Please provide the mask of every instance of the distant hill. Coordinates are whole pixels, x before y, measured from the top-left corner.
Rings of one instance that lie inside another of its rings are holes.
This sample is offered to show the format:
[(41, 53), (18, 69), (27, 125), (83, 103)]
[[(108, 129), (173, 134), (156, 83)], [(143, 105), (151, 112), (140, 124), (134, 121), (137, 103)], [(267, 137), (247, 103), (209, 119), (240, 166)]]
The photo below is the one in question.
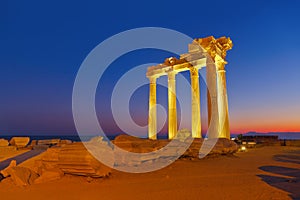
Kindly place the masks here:
[(300, 141), (300, 132), (271, 132), (265, 133), (250, 131), (252, 132), (249, 132), (242, 135), (276, 135), (280, 138), (278, 139), (299, 139)]

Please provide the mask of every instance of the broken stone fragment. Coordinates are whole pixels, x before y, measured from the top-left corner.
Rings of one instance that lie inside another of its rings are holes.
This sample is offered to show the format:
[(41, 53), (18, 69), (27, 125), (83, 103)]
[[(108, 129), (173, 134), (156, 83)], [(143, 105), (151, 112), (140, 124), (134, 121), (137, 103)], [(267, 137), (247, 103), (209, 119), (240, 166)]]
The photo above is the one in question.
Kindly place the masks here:
[(29, 144), (30, 140), (30, 138), (28, 137), (13, 137), (9, 142), (12, 146), (16, 146), (17, 148), (21, 148), (25, 147)]
[[(37, 163), (38, 169), (35, 171), (42, 172), (42, 177), (44, 171), (48, 171), (48, 169), (55, 168), (59, 169), (65, 174), (80, 175), (84, 176), (97, 177), (103, 177), (108, 176), (111, 172), (111, 168), (106, 166), (98, 160), (89, 152), (90, 151), (93, 151), (94, 155), (99, 156), (100, 160), (105, 160), (106, 163), (110, 163), (112, 167), (114, 163), (114, 156), (111, 149), (107, 143), (100, 138), (97, 138), (84, 144), (80, 142), (77, 143), (67, 144), (59, 148), (52, 148), (48, 149), (42, 157), (40, 163)], [(89, 148), (89, 151), (85, 147), (88, 146)]]
[(16, 166), (17, 167), (13, 167), (9, 170), (9, 174), (13, 181), (15, 185), (20, 186), (26, 186), (32, 184), (36, 178), (37, 179), (39, 177), (37, 173), (36, 173), (30, 169), (29, 168)]
[(43, 140), (38, 140), (37, 143), (39, 145), (47, 145), (51, 146), (55, 145), (60, 144), (61, 140), (59, 139), (47, 139)]
[(0, 139), (0, 147), (5, 147), (9, 145), (9, 144), (8, 140), (2, 139)]
[(41, 176), (36, 179), (35, 178), (34, 184), (44, 183), (47, 182), (61, 179), (64, 175), (64, 173), (59, 169), (49, 169), (51, 170), (44, 171), (41, 175)]
[(9, 176), (10, 174), (10, 170), (14, 167), (16, 167), (16, 160), (12, 160), (9, 165), (9, 166), (5, 168), (5, 169), (0, 171), (0, 172), (3, 176), (4, 178)]
[(12, 160), (8, 167), (7, 167), (3, 170), (0, 171), (0, 173), (3, 180), (5, 178), (10, 176), (15, 185), (20, 186), (24, 186), (32, 184), (37, 177), (38, 179), (38, 174), (31, 170), (31, 169), (24, 167), (20, 167), (16, 165), (16, 160)]

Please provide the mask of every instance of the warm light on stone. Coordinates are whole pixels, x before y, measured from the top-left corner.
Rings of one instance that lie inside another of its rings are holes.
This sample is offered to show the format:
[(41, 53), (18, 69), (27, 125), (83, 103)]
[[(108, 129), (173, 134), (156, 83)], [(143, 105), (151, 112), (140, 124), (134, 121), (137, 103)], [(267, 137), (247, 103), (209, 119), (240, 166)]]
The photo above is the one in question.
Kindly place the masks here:
[(210, 138), (226, 138), (230, 139), (229, 119), (228, 108), (228, 102), (226, 85), (225, 64), (228, 64), (225, 60), (227, 50), (231, 49), (233, 44), (230, 38), (223, 37), (216, 39), (212, 36), (206, 38), (196, 39), (190, 44), (188, 53), (180, 55), (180, 59), (174, 58), (176, 57), (167, 58), (164, 63), (154, 66), (148, 68), (147, 74), (146, 74), (150, 81), (149, 104), (149, 116), (148, 133), (150, 139), (156, 139), (157, 130), (156, 111), (156, 79), (167, 74), (168, 78), (168, 114), (169, 118), (168, 123), (168, 133), (169, 139), (173, 139), (176, 135), (177, 131), (177, 119), (176, 96), (176, 75), (177, 73), (190, 70), (192, 103), (191, 104), (192, 110), (192, 138), (201, 138), (201, 125), (199, 79), (198, 70), (204, 67), (206, 67), (208, 95), (208, 118), (209, 126), (208, 130)]
[(177, 116), (176, 97), (176, 78), (175, 80), (176, 72), (172, 72), (174, 71), (168, 73), (168, 115), (169, 113), (168, 122), (168, 133), (169, 139), (173, 139), (176, 135), (177, 131)]
[(201, 127), (200, 108), (200, 97), (199, 84), (199, 80), (198, 69), (193, 67), (192, 66), (190, 70), (191, 84), (192, 103), (192, 119), (191, 117), (192, 123), (192, 137), (195, 138), (201, 138)]
[(157, 124), (156, 99), (156, 77), (151, 77), (150, 80), (149, 100), (149, 115), (148, 120), (149, 128), (148, 132), (150, 140), (151, 139), (157, 139), (156, 133), (157, 131)]

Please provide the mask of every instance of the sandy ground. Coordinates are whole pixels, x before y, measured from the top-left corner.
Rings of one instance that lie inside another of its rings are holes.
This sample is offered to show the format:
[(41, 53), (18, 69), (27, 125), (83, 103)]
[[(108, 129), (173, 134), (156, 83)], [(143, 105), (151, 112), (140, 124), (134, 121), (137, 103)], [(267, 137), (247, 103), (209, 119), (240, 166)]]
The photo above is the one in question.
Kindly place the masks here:
[[(158, 171), (142, 174), (132, 174), (113, 171), (112, 175), (108, 178), (102, 179), (89, 179), (85, 177), (81, 177), (66, 175), (61, 180), (29, 186), (24, 188), (15, 186), (9, 178), (3, 180), (0, 184), (0, 193), (1, 199), (69, 199), (175, 199), (187, 199), (191, 200), (196, 199), (261, 199), (276, 199), (280, 200), (300, 198), (300, 194), (298, 191), (300, 187), (300, 148), (292, 147), (261, 147), (263, 148), (252, 149), (244, 153), (238, 153), (233, 156), (225, 156), (214, 158), (208, 158), (194, 161), (184, 160), (179, 160), (167, 167)], [(33, 162), (29, 160), (25, 165), (32, 165)]]

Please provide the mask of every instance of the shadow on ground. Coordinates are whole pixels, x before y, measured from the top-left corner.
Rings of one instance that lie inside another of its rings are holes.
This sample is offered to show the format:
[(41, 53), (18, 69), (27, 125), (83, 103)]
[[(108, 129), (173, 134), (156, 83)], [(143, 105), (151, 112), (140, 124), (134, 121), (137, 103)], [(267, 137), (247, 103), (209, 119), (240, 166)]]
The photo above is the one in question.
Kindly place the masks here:
[(274, 156), (274, 160), (282, 162), (288, 162), (293, 163), (300, 164), (300, 152), (299, 155), (276, 155)]
[(40, 154), (46, 150), (32, 150), (27, 152), (26, 152), (22, 154), (8, 159), (0, 162), (0, 170), (2, 170), (8, 166), (12, 160), (16, 160), (17, 164), (19, 164), (29, 159), (30, 158), (31, 158)]
[[(290, 197), (295, 200), (300, 200), (300, 165), (299, 168), (290, 168), (278, 166), (263, 166), (258, 168), (266, 172), (269, 172), (274, 174), (274, 176), (268, 175), (258, 175), (261, 179), (267, 183), (272, 186), (290, 193)], [(282, 162), (288, 162), (293, 163), (300, 164), (300, 157), (299, 152), (292, 152), (294, 153), (290, 153), (282, 155), (276, 155), (272, 158), (277, 161)]]

